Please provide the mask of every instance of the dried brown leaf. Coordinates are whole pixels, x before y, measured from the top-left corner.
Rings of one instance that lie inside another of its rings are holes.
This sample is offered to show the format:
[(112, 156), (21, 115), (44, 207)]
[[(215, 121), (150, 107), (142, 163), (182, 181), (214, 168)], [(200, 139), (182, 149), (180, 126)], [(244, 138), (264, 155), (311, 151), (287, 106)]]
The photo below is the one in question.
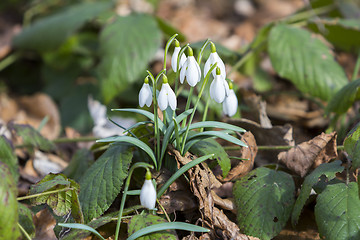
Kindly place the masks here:
[(56, 224), (56, 221), (50, 212), (47, 208), (45, 208), (37, 213), (34, 217), (34, 223), (36, 232), (35, 235), (35, 239), (40, 240), (55, 240), (57, 239), (54, 233), (53, 229)]
[(302, 177), (304, 177), (313, 165), (315, 167), (321, 164), (337, 157), (336, 132), (332, 132), (334, 133), (328, 134), (322, 133), (321, 135), (317, 136), (309, 141), (302, 143), (287, 151), (279, 153), (278, 157), (279, 161), (283, 163), (290, 169)]

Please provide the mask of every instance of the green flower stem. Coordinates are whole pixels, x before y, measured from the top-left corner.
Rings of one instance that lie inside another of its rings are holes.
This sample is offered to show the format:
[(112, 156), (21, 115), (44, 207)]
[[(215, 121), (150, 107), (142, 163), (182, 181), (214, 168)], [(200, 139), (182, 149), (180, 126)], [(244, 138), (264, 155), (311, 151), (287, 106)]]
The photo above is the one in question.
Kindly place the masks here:
[[(190, 87), (189, 95), (188, 96), (186, 105), (185, 110), (186, 112), (190, 107), (191, 100), (193, 93), (194, 87)], [(183, 121), (182, 126), (183, 127), (187, 126), (186, 125), (187, 119), (186, 117)]]
[[(210, 101), (210, 97), (208, 96), (206, 100), (206, 103), (203, 115), (202, 121), (206, 121), (208, 110)], [(204, 128), (202, 128), (198, 131), (203, 132)]]
[(208, 83), (211, 72), (216, 68), (217, 64), (216, 62), (215, 64), (213, 64), (205, 77), (196, 101), (194, 107), (194, 109), (191, 115), (189, 120), (189, 124), (188, 124), (186, 129), (185, 134), (182, 140), (181, 155), (184, 155), (184, 151), (187, 137), (189, 132), (189, 128), (191, 124), (196, 111), (197, 106), (205, 88), (205, 87), (207, 84)]
[(173, 35), (168, 41), (165, 47), (164, 60), (164, 62), (163, 69), (166, 70), (166, 63), (167, 53), (170, 46), (173, 41), (178, 34), (177, 33)]
[(137, 168), (141, 167), (146, 169), (150, 168), (153, 169), (153, 166), (147, 163), (142, 162), (138, 162), (134, 164), (133, 164), (129, 171), (122, 196), (121, 204), (120, 206), (117, 224), (115, 235), (115, 240), (118, 240), (120, 230), (121, 220), (123, 213), (125, 203), (128, 189), (133, 171)]
[(49, 195), (55, 193), (59, 193), (59, 192), (75, 190), (74, 188), (64, 188), (64, 189), (49, 191), (48, 191), (41, 193), (31, 195), (20, 197), (17, 198), (17, 201), (20, 201), (33, 198), (41, 196)]
[(354, 70), (353, 72), (351, 81), (353, 81), (357, 79), (357, 76), (359, 72), (360, 66), (360, 52), (359, 50), (358, 55), (355, 67), (354, 66)]
[(207, 39), (200, 49), (197, 59), (198, 64), (200, 65), (202, 59), (203, 53), (205, 49), (210, 42), (210, 39)]
[(165, 215), (166, 218), (168, 222), (172, 222), (171, 221), (167, 213), (162, 205), (158, 199), (156, 199), (157, 202), (159, 206)]
[(17, 224), (20, 230), (26, 238), (26, 239), (31, 240), (32, 240), (32, 239), (28, 233), (26, 231), (20, 224), (19, 221)]
[(0, 71), (1, 71), (9, 66), (13, 63), (20, 58), (20, 54), (18, 53), (14, 53), (8, 56), (0, 62)]
[[(240, 60), (233, 66), (227, 75), (229, 75), (233, 72), (237, 70), (250, 58), (251, 58), (256, 50), (257, 49), (252, 49), (250, 50), (244, 54)], [(259, 44), (259, 47), (266, 42), (264, 40), (263, 43)]]

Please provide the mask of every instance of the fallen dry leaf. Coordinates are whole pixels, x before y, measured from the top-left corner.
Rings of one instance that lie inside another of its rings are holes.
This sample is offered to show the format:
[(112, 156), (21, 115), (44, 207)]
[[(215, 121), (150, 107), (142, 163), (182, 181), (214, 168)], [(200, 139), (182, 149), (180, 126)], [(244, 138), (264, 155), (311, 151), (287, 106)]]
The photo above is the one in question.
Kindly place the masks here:
[(328, 161), (337, 157), (336, 132), (332, 132), (334, 133), (328, 134), (322, 133), (321, 135), (317, 136), (311, 140), (300, 144), (289, 150), (288, 151), (279, 153), (278, 157), (279, 161), (283, 163), (290, 169), (296, 173), (303, 177), (305, 176), (312, 166), (316, 167), (322, 163), (328, 162)]
[(54, 226), (56, 225), (56, 221), (47, 208), (45, 208), (37, 213), (34, 217), (35, 233), (35, 239), (40, 240), (55, 240), (57, 239), (53, 230)]

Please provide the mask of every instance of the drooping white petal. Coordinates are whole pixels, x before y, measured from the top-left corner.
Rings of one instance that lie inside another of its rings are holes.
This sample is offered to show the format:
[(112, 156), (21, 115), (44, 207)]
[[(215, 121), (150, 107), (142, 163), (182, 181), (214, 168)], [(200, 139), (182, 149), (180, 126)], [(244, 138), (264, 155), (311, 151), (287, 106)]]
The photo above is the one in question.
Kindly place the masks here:
[[(204, 69), (204, 75), (206, 75), (210, 69), (213, 64), (217, 63), (217, 67), (219, 67), (221, 72), (220, 71), (220, 75), (225, 79), (226, 77), (226, 73), (225, 66), (223, 62), (217, 53), (218, 52), (213, 52), (215, 53), (210, 53), (209, 57), (205, 64)], [(214, 79), (216, 76), (216, 67), (212, 72)]]
[(154, 186), (151, 180), (145, 180), (145, 181), (141, 189), (140, 195), (140, 199), (141, 205), (147, 208), (148, 209), (153, 209), (155, 208), (156, 198), (156, 191)]
[(223, 103), (223, 110), (224, 114), (229, 115), (227, 116), (232, 117), (237, 111), (238, 105), (238, 101), (233, 89), (231, 89), (230, 91), (229, 89), (229, 94), (225, 99)]
[(163, 84), (158, 97), (158, 105), (161, 111), (164, 111), (167, 107), (168, 106), (167, 91), (165, 85), (167, 84)]
[[(181, 49), (180, 47), (175, 47), (174, 50), (171, 60), (171, 65), (174, 72), (178, 71), (177, 70), (176, 67), (177, 69), (177, 61), (179, 53)], [(182, 66), (186, 60), (186, 58), (184, 54), (182, 54), (180, 58), (179, 68), (180, 70)]]
[(197, 67), (198, 65), (194, 57), (195, 56), (189, 56), (188, 59), (188, 67), (186, 73), (186, 79), (189, 85), (193, 87), (199, 82), (199, 68)]
[(183, 84), (186, 74), (186, 71), (188, 67), (188, 63), (189, 59), (188, 57), (182, 66), (180, 73), (180, 83)]
[(224, 101), (226, 94), (225, 88), (224, 86), (224, 82), (220, 75), (216, 75), (216, 76), (212, 83), (210, 87), (210, 97), (216, 101), (216, 102), (221, 103)]
[(226, 96), (230, 95), (229, 94), (229, 90), (230, 91), (228, 82), (224, 79), (226, 78), (223, 78), (223, 83), (225, 91)]
[(167, 90), (167, 96), (168, 104), (171, 108), (172, 110), (176, 110), (177, 105), (177, 101), (176, 96), (174, 92), (171, 88), (169, 84), (165, 84), (165, 86)]
[(182, 68), (182, 67), (184, 64), (187, 58), (186, 59), (185, 54), (182, 54), (180, 60), (179, 69)]
[(144, 83), (139, 93), (139, 103), (140, 107), (142, 107), (146, 104), (149, 108), (152, 102), (152, 93), (149, 84), (145, 83)]

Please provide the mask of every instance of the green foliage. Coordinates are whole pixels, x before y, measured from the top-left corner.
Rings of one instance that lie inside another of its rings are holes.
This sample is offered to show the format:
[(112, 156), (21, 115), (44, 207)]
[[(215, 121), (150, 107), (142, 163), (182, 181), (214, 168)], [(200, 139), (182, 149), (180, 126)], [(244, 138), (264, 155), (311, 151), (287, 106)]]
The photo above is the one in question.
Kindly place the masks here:
[(58, 225), (62, 227), (73, 228), (73, 229), (77, 229), (85, 231), (88, 231), (95, 234), (99, 238), (103, 240), (105, 240), (105, 238), (103, 238), (99, 232), (98, 232), (93, 228), (84, 224), (72, 223), (59, 223)]
[(296, 225), (303, 207), (310, 194), (311, 190), (314, 185), (320, 181), (320, 176), (325, 175), (328, 181), (332, 180), (336, 177), (336, 173), (341, 172), (343, 171), (344, 167), (341, 166), (341, 161), (338, 160), (331, 163), (324, 163), (319, 166), (310, 174), (306, 177), (302, 185), (300, 193), (297, 199), (296, 200), (293, 211), (291, 216), (291, 220), (294, 227)]
[(352, 162), (352, 168), (356, 169), (357, 168), (360, 166), (360, 138), (360, 123), (358, 123), (348, 134), (344, 142), (344, 146), (345, 150), (348, 154)]
[(109, 146), (109, 147), (93, 165), (85, 172), (80, 181), (81, 188), (79, 196), (83, 213), (84, 215), (85, 222), (88, 222), (104, 213), (108, 209), (115, 199), (118, 194), (119, 194), (124, 181), (127, 176), (130, 163), (133, 155), (131, 150), (127, 145), (114, 143)]
[(147, 15), (136, 14), (124, 17), (117, 17), (114, 22), (106, 26), (100, 35), (100, 48), (101, 62), (98, 70), (101, 81), (103, 95), (107, 103), (121, 91), (123, 91), (128, 85), (141, 77), (145, 71), (146, 66), (153, 57), (155, 53), (160, 46), (161, 42), (161, 33), (154, 18)]
[(35, 236), (35, 227), (31, 210), (26, 206), (20, 203), (18, 205), (19, 223), (30, 236), (34, 238)]
[(16, 183), (18, 181), (19, 177), (18, 160), (10, 143), (5, 137), (6, 136), (0, 136), (0, 162), (5, 163), (8, 167)]
[(19, 216), (18, 215), (18, 203), (16, 199), (17, 191), (16, 183), (11, 174), (9, 169), (6, 164), (0, 162), (0, 179), (1, 177), (0, 189), (0, 240), (17, 239), (20, 237), (20, 232), (17, 224)]
[(345, 183), (341, 183), (327, 186), (325, 190), (318, 196), (315, 208), (315, 215), (320, 234), (327, 239), (332, 240), (354, 240), (360, 238), (360, 203), (357, 183), (352, 182), (347, 185)]
[(78, 197), (79, 190), (79, 186), (74, 180), (68, 179), (65, 175), (61, 174), (54, 174), (50, 173), (35, 185), (30, 188), (30, 194), (42, 194), (32, 199), (32, 204), (37, 205), (46, 204), (51, 207), (54, 213), (59, 216), (64, 216), (70, 213), (76, 222), (83, 222), (83, 216), (81, 210), (80, 203)]
[(57, 48), (70, 36), (88, 21), (92, 19), (112, 6), (109, 2), (85, 2), (70, 6), (66, 9), (57, 13), (41, 19), (23, 30), (19, 35), (14, 38), (13, 43), (14, 47), (24, 49), (35, 50), (39, 52), (53, 50)]
[(360, 84), (360, 79), (351, 82), (346, 85), (339, 90), (331, 99), (325, 110), (327, 113), (334, 112), (338, 114), (342, 114), (347, 112), (347, 111), (358, 98), (358, 92)]
[(84, 173), (86, 169), (88, 169), (93, 162), (94, 162), (94, 158), (92, 152), (87, 149), (84, 148), (77, 151), (76, 152), (73, 156), (68, 166), (63, 172), (66, 176), (75, 180), (75, 181), (79, 181)]
[(271, 29), (269, 37), (268, 48), (271, 61), (274, 68), (280, 76), (289, 80), (299, 89), (304, 93), (307, 93), (315, 97), (318, 97), (324, 100), (328, 100), (342, 87), (347, 83), (347, 79), (343, 70), (339, 64), (335, 62), (329, 48), (319, 39), (306, 30), (297, 27), (293, 27), (285, 24), (279, 24)]
[(200, 141), (196, 142), (190, 149), (190, 152), (201, 156), (209, 154), (215, 154), (213, 158), (215, 158), (217, 161), (222, 170), (222, 173), (223, 177), (226, 177), (231, 168), (231, 163), (230, 159), (228, 155), (224, 149), (221, 144), (220, 144), (214, 139), (210, 138)]
[(237, 216), (238, 224), (242, 232), (248, 235), (254, 236), (264, 240), (271, 239), (279, 233), (285, 225), (290, 216), (295, 200), (295, 186), (291, 176), (287, 173), (266, 168), (260, 167), (250, 172), (235, 183), (233, 190), (233, 192), (237, 209)]
[[(136, 215), (131, 218), (129, 223), (128, 226), (128, 235), (130, 236), (138, 231), (143, 229), (146, 227), (161, 223), (166, 223), (165, 219), (161, 218), (161, 217), (149, 214), (146, 214), (142, 215)], [(177, 239), (176, 235), (174, 231), (168, 231), (163, 231), (149, 234), (145, 237), (140, 237), (136, 239), (143, 240), (148, 240), (169, 239), (173, 239), (173, 240)]]

